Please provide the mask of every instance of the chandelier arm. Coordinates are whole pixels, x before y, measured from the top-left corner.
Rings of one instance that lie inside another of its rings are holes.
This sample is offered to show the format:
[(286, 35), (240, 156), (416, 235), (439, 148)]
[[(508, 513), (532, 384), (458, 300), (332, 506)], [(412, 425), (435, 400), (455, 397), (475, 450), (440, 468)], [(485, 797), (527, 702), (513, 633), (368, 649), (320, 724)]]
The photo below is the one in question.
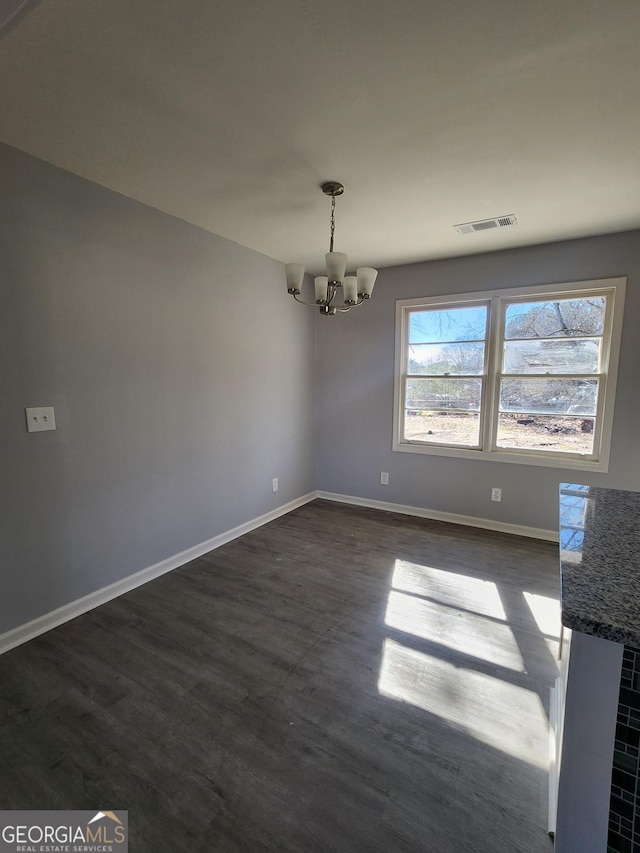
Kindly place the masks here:
[(333, 291), (326, 303), (309, 302), (302, 299), (295, 293), (291, 294), (297, 302), (308, 307), (321, 308), (326, 305), (328, 307), (336, 311), (343, 313), (348, 312), (351, 308), (358, 307), (366, 301), (363, 297), (358, 297), (358, 301), (348, 306), (335, 306), (332, 303), (337, 291), (337, 287), (334, 287)]
[(343, 312), (347, 312), (353, 308), (358, 307), (363, 304), (365, 300), (362, 298), (360, 296), (358, 301), (350, 305), (346, 306), (332, 306), (338, 311)]
[(364, 303), (365, 299), (361, 297), (358, 297), (358, 301), (349, 305), (347, 309), (342, 309), (344, 310), (348, 310), (351, 308), (358, 307)]
[(302, 299), (298, 298), (298, 294), (292, 293), (293, 297), (297, 302), (306, 306), (315, 308), (320, 307), (317, 302), (308, 302)]

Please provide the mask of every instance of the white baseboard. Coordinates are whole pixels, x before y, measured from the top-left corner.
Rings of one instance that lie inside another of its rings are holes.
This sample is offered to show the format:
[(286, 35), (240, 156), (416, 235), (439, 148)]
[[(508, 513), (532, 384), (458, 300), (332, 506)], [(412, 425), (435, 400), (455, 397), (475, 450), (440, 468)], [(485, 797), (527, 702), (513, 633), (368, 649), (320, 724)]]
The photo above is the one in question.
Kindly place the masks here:
[(321, 491), (317, 491), (315, 497), (329, 500), (370, 508), (440, 521), (485, 529), (538, 539), (556, 542), (560, 539), (557, 531), (549, 530), (487, 519), (405, 505)]
[(558, 533), (554, 531), (411, 506), (321, 491), (316, 491), (300, 497), (269, 512), (109, 585), (0, 635), (0, 654), (42, 634), (55, 627), (105, 603), (201, 556), (317, 498), (468, 526), (550, 541), (558, 541)]
[(121, 595), (138, 587), (215, 549), (315, 499), (317, 493), (311, 492), (249, 521), (111, 584), (0, 635), (0, 654), (5, 652)]

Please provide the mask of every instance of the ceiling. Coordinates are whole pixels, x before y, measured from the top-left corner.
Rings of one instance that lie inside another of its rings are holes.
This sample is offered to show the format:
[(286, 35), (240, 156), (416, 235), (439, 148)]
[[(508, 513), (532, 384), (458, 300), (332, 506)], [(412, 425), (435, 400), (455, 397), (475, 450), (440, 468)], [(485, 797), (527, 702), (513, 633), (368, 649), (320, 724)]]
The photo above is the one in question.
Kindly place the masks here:
[[(0, 137), (2, 141), (134, 199), (278, 259), (305, 263), (312, 273), (319, 270), (328, 242), (329, 201), (318, 188), (323, 180), (341, 180), (347, 191), (337, 202), (336, 250), (348, 252), (351, 265), (384, 266), (630, 229), (640, 227), (640, 1), (629, 0), (325, 0), (0, 0), (0, 113)], [(454, 224), (515, 213), (518, 225), (460, 236)]]

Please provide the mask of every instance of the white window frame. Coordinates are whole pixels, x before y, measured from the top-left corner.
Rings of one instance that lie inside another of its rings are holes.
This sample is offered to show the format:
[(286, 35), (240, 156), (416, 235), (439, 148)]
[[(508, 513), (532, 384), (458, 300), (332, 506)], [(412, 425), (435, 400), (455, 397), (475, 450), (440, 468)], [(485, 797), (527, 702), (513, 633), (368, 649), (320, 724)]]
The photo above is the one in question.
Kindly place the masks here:
[[(394, 451), (544, 466), (565, 469), (577, 469), (608, 472), (613, 424), (614, 408), (626, 286), (626, 277), (582, 281), (400, 300), (396, 301), (396, 327), (393, 442)], [(604, 323), (601, 373), (597, 374), (601, 383), (595, 420), (593, 453), (589, 455), (565, 452), (496, 447), (501, 359), (504, 336), (504, 304), (516, 301), (532, 301), (539, 298), (584, 298), (597, 295), (607, 295)], [(408, 341), (409, 315), (417, 310), (439, 308), (458, 308), (489, 303), (489, 308), (480, 425), (480, 446), (476, 448), (442, 444), (429, 444), (403, 439), (404, 411), (404, 390), (408, 367)]]

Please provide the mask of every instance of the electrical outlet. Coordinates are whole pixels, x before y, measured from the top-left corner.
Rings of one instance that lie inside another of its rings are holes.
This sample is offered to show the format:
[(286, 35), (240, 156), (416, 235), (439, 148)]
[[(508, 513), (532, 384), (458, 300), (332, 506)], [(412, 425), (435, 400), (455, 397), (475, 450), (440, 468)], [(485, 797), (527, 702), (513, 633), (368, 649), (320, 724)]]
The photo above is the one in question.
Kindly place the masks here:
[(383, 485), (388, 485), (389, 483), (389, 473), (387, 472), (381, 472), (380, 477), (380, 483)]
[(28, 433), (29, 432), (56, 430), (54, 410), (54, 407), (26, 407), (25, 412)]
[(501, 502), (501, 488), (493, 487), (491, 491), (491, 500), (495, 502)]
[(278, 478), (273, 478), (272, 483), (272, 489), (274, 493), (278, 491), (279, 485)]

